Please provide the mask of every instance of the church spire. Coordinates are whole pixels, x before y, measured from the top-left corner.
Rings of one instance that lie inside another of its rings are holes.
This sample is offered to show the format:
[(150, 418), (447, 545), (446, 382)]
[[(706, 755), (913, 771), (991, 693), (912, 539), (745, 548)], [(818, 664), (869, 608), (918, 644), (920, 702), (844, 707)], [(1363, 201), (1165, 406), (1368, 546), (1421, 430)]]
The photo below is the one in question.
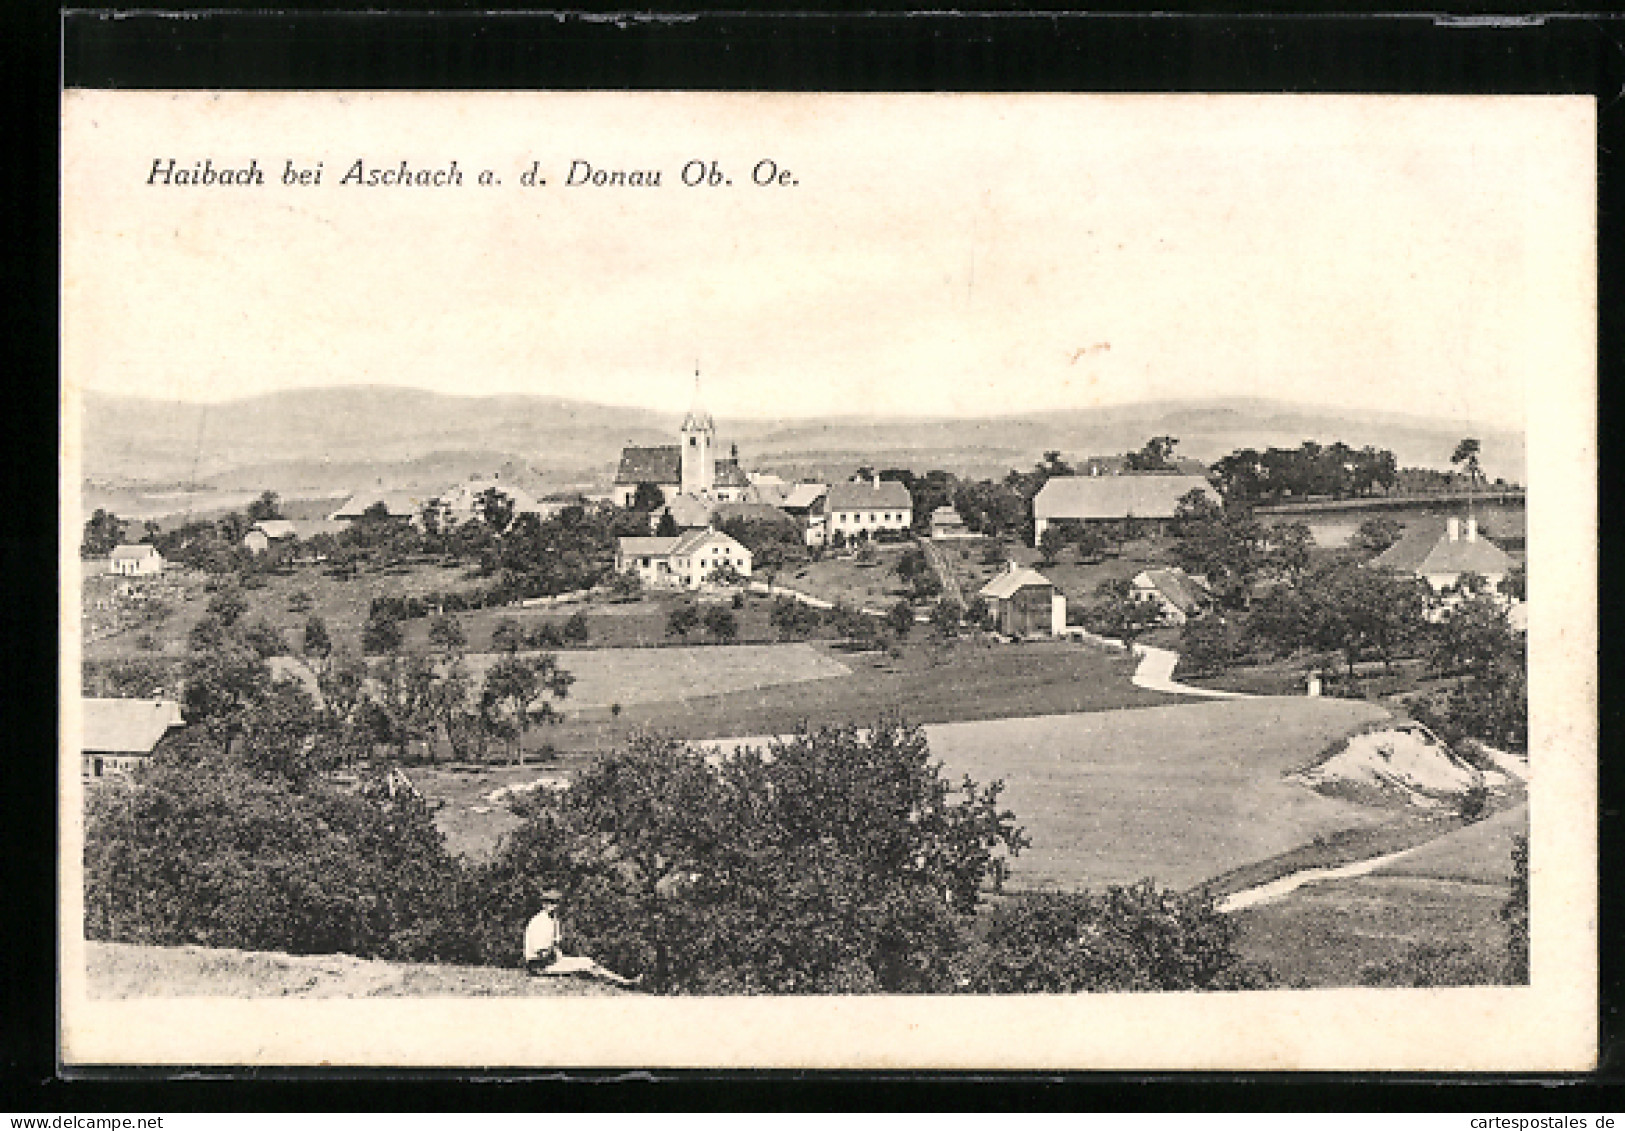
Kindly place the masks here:
[(690, 408), (682, 426), (682, 432), (698, 431), (715, 432), (713, 419), (703, 406), (700, 388), (700, 372), (697, 365), (695, 372), (694, 389)]

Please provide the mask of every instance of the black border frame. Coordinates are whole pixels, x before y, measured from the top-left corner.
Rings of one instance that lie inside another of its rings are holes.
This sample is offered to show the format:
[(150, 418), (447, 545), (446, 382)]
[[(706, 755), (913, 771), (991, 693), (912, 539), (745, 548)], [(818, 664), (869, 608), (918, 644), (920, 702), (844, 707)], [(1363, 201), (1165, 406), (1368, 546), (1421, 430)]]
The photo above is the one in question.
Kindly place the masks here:
[[(30, 3), (4, 10), (7, 82), (35, 132), (12, 170), (34, 206), (20, 230), (13, 300), (0, 309), (20, 381), (4, 426), (7, 476), (21, 504), (0, 531), (4, 673), (11, 739), (5, 779), (4, 881), (9, 917), (0, 963), (7, 980), (0, 1044), (7, 1070), (1, 1104), (14, 1110), (451, 1110), (462, 1106), (650, 1110), (687, 1106), (770, 1111), (858, 1103), (879, 1111), (931, 1106), (1010, 1111), (1096, 1105), (1116, 1110), (1425, 1110), (1618, 1111), (1624, 1072), (1618, 890), (1601, 889), (1601, 1057), (1597, 1073), (1573, 1076), (1285, 1075), (596, 1072), (358, 1072), (123, 1069), (58, 1076), (55, 1048), (55, 869), (55, 763), (37, 752), (55, 749), (56, 427), (55, 161), (29, 161), (28, 153), (57, 155), (57, 115), (62, 85), (118, 88), (914, 90), (1589, 94), (1598, 98), (1599, 252), (1599, 480), (1617, 463), (1614, 396), (1625, 341), (1620, 269), (1625, 247), (1619, 188), (1625, 177), (1625, 17), (1566, 9), (1535, 18), (1485, 16), (1492, 6), (1444, 5), (1458, 15), (1221, 13), (1195, 0), (1160, 14), (995, 10), (970, 13), (817, 12), (518, 13), (477, 10), (466, 4), (370, 12), (256, 11), (243, 4), (140, 13), (86, 5), (65, 13)], [(1621, 769), (1611, 758), (1623, 708), (1609, 700), (1617, 603), (1600, 600), (1601, 713), (1599, 861), (1621, 861)], [(1600, 492), (1599, 560), (1618, 560), (1622, 542), (1606, 490)]]

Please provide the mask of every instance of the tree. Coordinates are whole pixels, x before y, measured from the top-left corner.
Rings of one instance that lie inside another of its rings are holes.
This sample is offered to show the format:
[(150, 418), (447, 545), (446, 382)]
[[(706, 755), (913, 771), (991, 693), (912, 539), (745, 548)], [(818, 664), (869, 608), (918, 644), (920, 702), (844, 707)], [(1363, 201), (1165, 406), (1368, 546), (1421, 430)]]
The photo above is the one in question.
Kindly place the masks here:
[(473, 679), (465, 661), (460, 655), (455, 657), (429, 686), (425, 702), (426, 713), (441, 730), (455, 757), (464, 761), (483, 756), (485, 731), (473, 700)]
[(512, 497), (498, 488), (493, 486), (479, 493), (475, 500), (475, 512), (483, 523), (495, 534), (500, 535), (507, 531), (515, 518), (515, 502)]
[(1475, 487), (1481, 475), (1481, 465), (1480, 461), (1481, 447), (1480, 441), (1475, 438), (1463, 438), (1455, 448), (1450, 461), (1453, 466), (1459, 467), (1466, 472), (1469, 478), (1469, 492)]
[(590, 635), (589, 621), (585, 610), (578, 609), (566, 619), (562, 629), (562, 636), (565, 641), (578, 644), (587, 642)]
[(1363, 521), (1356, 532), (1353, 541), (1357, 547), (1372, 554), (1379, 554), (1398, 542), (1404, 531), (1403, 525), (1393, 518), (1382, 516), (1374, 516)]
[(85, 558), (106, 556), (123, 541), (124, 523), (115, 515), (99, 507), (85, 524), (80, 554)]
[(1066, 544), (1065, 537), (1060, 529), (1052, 525), (1048, 525), (1039, 539), (1039, 548), (1041, 553), (1042, 561), (1045, 566), (1052, 566), (1055, 562), (1057, 557)]
[(1295, 584), (1309, 564), (1314, 538), (1307, 524), (1300, 521), (1293, 521), (1274, 526), (1268, 533), (1269, 549), (1267, 553), (1268, 562), (1278, 573)]
[(208, 735), (229, 755), (232, 743), (242, 732), (250, 709), (270, 691), (272, 676), (265, 659), (252, 649), (236, 642), (224, 641), (217, 647), (191, 655), (186, 662), (182, 706), (186, 722), (203, 726)]
[(491, 634), (491, 646), (494, 650), (511, 656), (523, 649), (526, 644), (525, 633), (521, 624), (514, 618), (502, 618), (494, 624)]
[(736, 586), (744, 583), (746, 579), (732, 564), (725, 562), (712, 569), (705, 579), (710, 584), (720, 586)]
[(414, 742), (429, 742), (436, 721), (431, 711), (431, 694), (436, 677), (433, 665), (426, 656), (416, 651), (404, 654), (393, 653), (370, 666), (368, 673), (372, 690), (366, 695), (362, 709), (364, 719), (374, 741), (394, 748), (397, 758), (405, 761)]
[(322, 721), (313, 698), (301, 682), (292, 679), (278, 678), (273, 681), (265, 694), (251, 703), (243, 718), (241, 752), (244, 763), (258, 773), (282, 778), (297, 788), (304, 785), (315, 775), (332, 767), (338, 760), (336, 745), (324, 740)]
[(675, 538), (681, 533), (674, 516), (670, 510), (666, 509), (662, 511), (656, 526), (655, 535), (661, 537)]
[(971, 597), (965, 608), (965, 620), (971, 625), (982, 628), (987, 627), (990, 610), (986, 599), (978, 594)]
[(364, 625), (362, 636), (363, 650), (369, 654), (382, 654), (396, 652), (402, 645), (404, 634), (398, 615), (390, 609), (375, 606)]
[(1131, 645), (1141, 635), (1162, 624), (1162, 609), (1152, 600), (1135, 594), (1127, 579), (1112, 579), (1101, 583), (1096, 592), (1101, 600), (1084, 610), (1085, 623), (1091, 630)]
[(958, 602), (948, 597), (943, 597), (932, 606), (931, 622), (936, 635), (942, 639), (951, 639), (959, 635), (964, 609)]
[(688, 634), (700, 626), (700, 613), (692, 603), (684, 602), (676, 605), (669, 611), (666, 626), (666, 635), (680, 637), (687, 640)]
[(1509, 570), (1499, 586), (1500, 594), (1517, 601), (1527, 601), (1527, 571), (1524, 563), (1517, 563)]
[(138, 656), (100, 661), (84, 661), (82, 667), (82, 694), (87, 697), (102, 698), (175, 698), (176, 673), (172, 666), (155, 658)]
[(633, 511), (645, 514), (652, 513), (664, 506), (666, 501), (664, 493), (660, 487), (652, 483), (646, 482), (640, 482), (637, 486), (629, 508)]
[(610, 588), (612, 599), (621, 602), (636, 600), (641, 594), (643, 586), (640, 576), (633, 570), (615, 571), (610, 580)]
[(1245, 962), (1239, 952), (1240, 932), (1232, 917), (1215, 911), (1213, 896), (1157, 888), (1149, 880), (1128, 886), (1111, 886), (1102, 894), (1045, 892), (1011, 900), (994, 910), (984, 943), (970, 954), (964, 988), (975, 993), (1225, 990), (1261, 988), (1269, 983), (1268, 973)]
[(304, 627), (301, 652), (319, 673), (333, 651), (333, 645), (324, 620), (319, 614), (312, 614), (307, 620)]
[(250, 604), (239, 588), (234, 585), (228, 585), (218, 590), (207, 603), (205, 609), (205, 617), (214, 621), (224, 628), (232, 628), (248, 610)]
[(250, 503), (247, 509), (247, 518), (250, 523), (265, 521), (278, 520), (283, 518), (278, 494), (271, 490), (266, 490), (256, 499)]
[(955, 956), (963, 952), (985, 889), (998, 890), (1007, 858), (1028, 843), (1011, 813), (999, 807), (1000, 786), (945, 780), (921, 730), (890, 719), (864, 732), (852, 726), (806, 731), (763, 750), (736, 751), (712, 764), (698, 750), (645, 736), (579, 775), (568, 790), (538, 799), (535, 812), (484, 877), (498, 891), (542, 882), (564, 888), (572, 944), (658, 993), (946, 992), (956, 985)]
[(1307, 572), (1296, 588), (1272, 594), (1266, 607), (1255, 611), (1250, 627), (1270, 638), (1279, 650), (1288, 653), (1303, 646), (1342, 654), (1351, 678), (1356, 663), (1375, 656), (1389, 665), (1399, 650), (1421, 634), (1428, 597), (1425, 582), (1345, 561), (1330, 563)]
[(1498, 914), (1507, 927), (1507, 979), (1513, 984), (1523, 985), (1529, 983), (1529, 848), (1527, 835), (1516, 836), (1511, 850), (1513, 873), (1508, 896)]
[(1210, 674), (1222, 671), (1235, 660), (1236, 650), (1229, 625), (1219, 615), (1189, 618), (1181, 629), (1179, 669), (1195, 674)]
[(467, 634), (460, 620), (453, 615), (442, 613), (431, 620), (428, 630), (429, 643), (447, 656), (460, 654), (467, 644)]
[(287, 654), (289, 650), (282, 634), (262, 618), (240, 627), (236, 635), (239, 640), (267, 660), (275, 656)]
[(1106, 539), (1093, 523), (1084, 523), (1079, 526), (1074, 540), (1080, 562), (1087, 563), (1099, 562), (1103, 558), (1107, 545)]
[(1151, 439), (1137, 452), (1128, 453), (1124, 460), (1124, 466), (1131, 471), (1146, 472), (1175, 470), (1177, 465), (1172, 460), (1173, 450), (1179, 442), (1177, 438), (1170, 436), (1158, 436)]
[(770, 615), (770, 623), (782, 640), (797, 640), (808, 636), (818, 625), (821, 619), (817, 611), (792, 598), (780, 596), (774, 599)]
[(705, 628), (714, 638), (723, 643), (729, 643), (737, 636), (738, 630), (737, 618), (731, 609), (722, 605), (712, 605), (706, 612), (704, 618)]
[(523, 764), (523, 738), (535, 723), (554, 723), (561, 719), (551, 700), (565, 699), (575, 677), (559, 667), (555, 655), (545, 653), (534, 657), (522, 657), (511, 654), (501, 657), (486, 673), (481, 698), (487, 714), (501, 719), (510, 738), (515, 764)]
[(914, 625), (914, 613), (911, 603), (906, 600), (899, 600), (888, 609), (884, 621), (899, 640), (906, 638)]
[(897, 558), (892, 569), (906, 585), (912, 584), (917, 577), (929, 573), (931, 568), (922, 549), (916, 546), (904, 550)]

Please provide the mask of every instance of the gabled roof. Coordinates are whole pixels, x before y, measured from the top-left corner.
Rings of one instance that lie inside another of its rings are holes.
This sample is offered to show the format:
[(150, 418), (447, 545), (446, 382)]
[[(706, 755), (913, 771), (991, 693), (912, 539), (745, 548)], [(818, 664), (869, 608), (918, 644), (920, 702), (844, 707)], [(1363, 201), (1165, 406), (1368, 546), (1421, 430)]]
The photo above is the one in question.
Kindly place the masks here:
[(1135, 576), (1132, 583), (1137, 587), (1154, 588), (1183, 613), (1189, 614), (1200, 608), (1208, 595), (1207, 587), (1196, 580), (1179, 567), (1148, 569)]
[(740, 467), (736, 458), (720, 458), (715, 461), (713, 485), (720, 488), (744, 488), (750, 486), (750, 479)]
[(111, 552), (111, 560), (140, 560), (160, 556), (155, 546), (145, 543), (140, 544), (125, 544), (116, 546)]
[(709, 526), (712, 519), (715, 504), (711, 500), (693, 495), (677, 495), (662, 510), (670, 514), (680, 530)]
[(336, 520), (359, 520), (368, 509), (381, 501), (385, 506), (390, 518), (411, 518), (416, 516), (424, 501), (405, 491), (376, 491), (358, 492), (330, 516)]
[(794, 521), (783, 509), (763, 503), (745, 502), (747, 503), (724, 503), (717, 506), (713, 515), (719, 524), (739, 518), (751, 521), (766, 521), (793, 525)]
[(296, 537), (297, 533), (294, 523), (289, 520), (262, 520), (254, 524), (254, 529), (258, 530), (271, 540)]
[(1408, 528), (1400, 540), (1370, 562), (1372, 566), (1422, 576), (1475, 572), (1484, 575), (1505, 574), (1513, 565), (1511, 557), (1480, 534), (1468, 542), (1464, 523), (1457, 540), (1450, 540), (1447, 522), (1419, 522)]
[(1021, 589), (1033, 586), (1054, 588), (1054, 584), (1037, 571), (1024, 567), (1017, 567), (1001, 573), (986, 584), (979, 592), (979, 596), (1001, 599), (1008, 599)]
[(932, 524), (963, 524), (964, 520), (952, 505), (944, 505), (932, 510), (931, 518)]
[(618, 542), (619, 551), (624, 556), (633, 557), (648, 556), (655, 557), (669, 555), (678, 541), (678, 537), (621, 537)]
[(1049, 479), (1035, 497), (1033, 504), (1035, 519), (1105, 520), (1131, 517), (1143, 519), (1169, 519), (1174, 517), (1179, 500), (1193, 490), (1199, 490), (1217, 503), (1219, 495), (1202, 476), (1159, 473), (1057, 477)]
[(743, 545), (729, 535), (709, 528), (686, 531), (676, 540), (670, 552), (674, 555), (681, 555), (693, 553), (707, 545), (720, 542), (744, 551)]
[(868, 481), (833, 484), (829, 489), (826, 507), (830, 512), (881, 509), (907, 509), (912, 507), (911, 495), (903, 484), (894, 480)]
[(821, 483), (803, 483), (794, 484), (780, 505), (787, 509), (808, 509), (828, 494), (829, 486)]
[(149, 754), (171, 727), (184, 725), (179, 705), (171, 700), (86, 698), (81, 700), (83, 727), (82, 749), (88, 752)]
[(650, 447), (627, 447), (623, 449), (620, 463), (615, 480), (616, 484), (633, 485), (645, 482), (656, 484), (678, 484), (681, 479), (681, 448), (677, 445), (662, 445)]

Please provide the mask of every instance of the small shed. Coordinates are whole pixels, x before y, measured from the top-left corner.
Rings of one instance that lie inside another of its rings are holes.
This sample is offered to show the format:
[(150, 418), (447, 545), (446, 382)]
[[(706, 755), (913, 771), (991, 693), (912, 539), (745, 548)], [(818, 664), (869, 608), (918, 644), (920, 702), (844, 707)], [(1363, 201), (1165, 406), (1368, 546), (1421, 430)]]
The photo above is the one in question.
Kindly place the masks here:
[(1132, 591), (1139, 598), (1154, 601), (1161, 609), (1164, 622), (1173, 625), (1183, 625), (1192, 616), (1199, 612), (1211, 600), (1211, 594), (1204, 580), (1189, 574), (1179, 567), (1145, 569), (1131, 580)]
[(1058, 635), (1065, 627), (1065, 598), (1051, 581), (1032, 569), (1013, 565), (991, 580), (978, 593), (988, 603), (995, 630), (1009, 636)]
[(969, 537), (970, 533), (963, 519), (952, 505), (944, 505), (933, 510), (930, 520), (931, 528), (930, 535), (933, 540), (942, 540)]
[(286, 520), (263, 520), (256, 523), (243, 538), (244, 546), (253, 554), (263, 554), (275, 543), (294, 540), (297, 536), (297, 531), (293, 522)]
[(162, 574), (166, 562), (155, 546), (145, 543), (132, 545), (120, 545), (114, 548), (110, 555), (110, 569), (113, 574), (124, 576), (148, 576)]

